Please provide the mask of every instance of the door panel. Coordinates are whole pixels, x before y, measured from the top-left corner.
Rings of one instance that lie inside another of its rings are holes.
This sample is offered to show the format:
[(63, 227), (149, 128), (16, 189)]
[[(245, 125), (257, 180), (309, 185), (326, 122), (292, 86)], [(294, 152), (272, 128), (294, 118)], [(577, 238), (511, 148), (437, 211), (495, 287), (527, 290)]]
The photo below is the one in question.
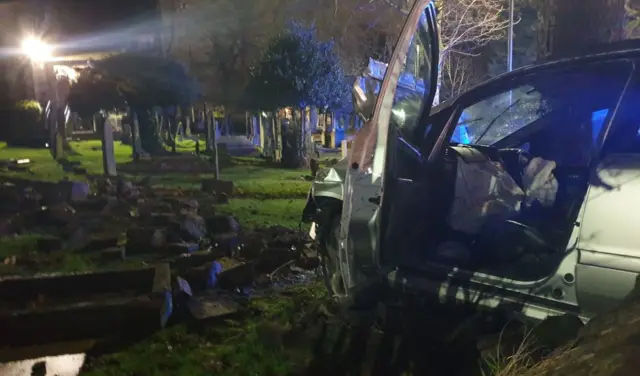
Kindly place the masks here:
[[(637, 279), (640, 274), (640, 233), (637, 229), (637, 225), (640, 221), (640, 205), (636, 205), (640, 194), (640, 154), (631, 153), (609, 155), (601, 163), (592, 177), (590, 187), (584, 203), (584, 213), (580, 221), (580, 233), (578, 247), (581, 252), (580, 263), (578, 267), (578, 292), (581, 306), (588, 312), (595, 314), (615, 307), (636, 288)], [(634, 142), (630, 136), (629, 142)]]
[(435, 91), (435, 80), (437, 76), (438, 54), (438, 43), (434, 7), (430, 0), (417, 0), (410, 12), (386, 71), (376, 103), (372, 118), (360, 130), (353, 141), (349, 167), (345, 180), (344, 202), (341, 221), (341, 245), (340, 259), (343, 277), (347, 288), (352, 289), (378, 275), (380, 267), (378, 260), (381, 209), (388, 205), (383, 198), (386, 179), (393, 175), (392, 167), (387, 166), (389, 146), (395, 144), (395, 140), (390, 137), (390, 127), (404, 128), (406, 134), (413, 134), (423, 113), (429, 114)]

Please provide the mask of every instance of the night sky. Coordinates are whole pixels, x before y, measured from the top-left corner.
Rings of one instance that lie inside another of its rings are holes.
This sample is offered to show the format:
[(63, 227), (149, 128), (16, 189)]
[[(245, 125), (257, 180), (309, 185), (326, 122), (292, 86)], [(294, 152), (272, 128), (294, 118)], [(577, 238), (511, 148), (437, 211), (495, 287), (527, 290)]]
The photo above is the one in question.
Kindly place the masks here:
[(77, 36), (82, 34), (93, 33), (114, 28), (132, 23), (139, 19), (149, 15), (157, 11), (157, 0), (41, 0), (46, 5), (54, 8), (63, 29), (64, 34)]

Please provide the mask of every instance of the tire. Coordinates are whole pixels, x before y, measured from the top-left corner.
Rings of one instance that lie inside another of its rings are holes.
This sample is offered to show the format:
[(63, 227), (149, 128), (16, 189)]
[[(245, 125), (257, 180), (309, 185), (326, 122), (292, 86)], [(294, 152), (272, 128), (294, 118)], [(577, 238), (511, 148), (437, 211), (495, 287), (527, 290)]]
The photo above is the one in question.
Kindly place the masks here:
[(321, 259), (320, 263), (322, 270), (323, 280), (330, 296), (339, 301), (344, 300), (348, 298), (348, 293), (342, 277), (341, 269), (339, 241), (340, 227), (340, 212), (336, 213), (332, 213), (332, 216), (320, 230), (319, 235), (319, 247)]

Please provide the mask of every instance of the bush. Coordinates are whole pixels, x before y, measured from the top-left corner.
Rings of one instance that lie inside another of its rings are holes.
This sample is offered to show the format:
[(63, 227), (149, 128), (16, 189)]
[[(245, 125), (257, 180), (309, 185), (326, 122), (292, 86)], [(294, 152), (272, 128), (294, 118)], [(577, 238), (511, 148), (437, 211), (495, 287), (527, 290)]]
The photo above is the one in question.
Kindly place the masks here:
[(10, 111), (10, 120), (9, 125), (3, 133), (8, 143), (14, 146), (23, 146), (36, 145), (42, 147), (48, 138), (44, 128), (42, 116), (43, 111), (39, 102), (34, 100), (23, 100), (16, 103)]
[(35, 100), (24, 100), (17, 102), (15, 107), (18, 112), (23, 112), (35, 114), (39, 116), (41, 116), (42, 112), (42, 108), (39, 102)]

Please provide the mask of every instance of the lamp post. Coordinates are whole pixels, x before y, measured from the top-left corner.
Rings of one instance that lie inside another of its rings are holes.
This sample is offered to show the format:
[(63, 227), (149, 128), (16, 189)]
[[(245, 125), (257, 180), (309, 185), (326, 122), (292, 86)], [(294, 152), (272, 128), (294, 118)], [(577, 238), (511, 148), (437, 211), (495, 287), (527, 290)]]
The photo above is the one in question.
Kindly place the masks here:
[(510, 0), (509, 13), (508, 35), (507, 39), (508, 39), (507, 65), (507, 71), (510, 72), (513, 70), (513, 57), (514, 51), (513, 53), (514, 31), (514, 6), (515, 8), (514, 0)]
[[(32, 74), (36, 99), (41, 102), (51, 103), (45, 107), (50, 111), (45, 110), (45, 125), (48, 126), (50, 139), (49, 144), (53, 157), (57, 159), (62, 157), (64, 137), (63, 133), (58, 127), (58, 118), (59, 104), (57, 87), (53, 69), (48, 63), (53, 59), (53, 47), (37, 37), (26, 37), (21, 44), (22, 54), (29, 58), (32, 68)], [(41, 88), (44, 84), (46, 98), (42, 98), (42, 92)]]

